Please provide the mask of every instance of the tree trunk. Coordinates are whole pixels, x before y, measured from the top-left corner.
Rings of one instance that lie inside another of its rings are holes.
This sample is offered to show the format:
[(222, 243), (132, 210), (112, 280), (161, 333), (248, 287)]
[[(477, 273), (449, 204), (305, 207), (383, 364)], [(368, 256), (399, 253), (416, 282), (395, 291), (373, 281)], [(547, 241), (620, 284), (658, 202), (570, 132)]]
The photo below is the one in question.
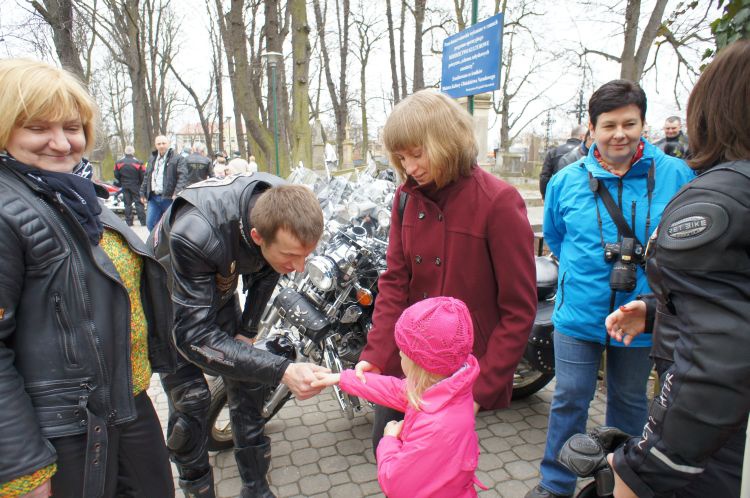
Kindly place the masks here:
[(308, 110), (310, 106), (309, 89), (309, 64), (311, 49), (309, 38), (310, 28), (307, 21), (306, 0), (290, 0), (290, 4), (292, 23), (292, 52), (293, 62), (292, 77), (293, 81), (292, 88), (293, 103), (292, 112), (292, 167), (296, 167), (300, 162), (308, 168), (312, 168), (312, 134)]
[(62, 66), (80, 78), (84, 83), (89, 84), (80, 59), (80, 51), (74, 40), (73, 34), (74, 20), (73, 15), (72, 0), (43, 0), (43, 6), (36, 1), (31, 2), (34, 8), (50, 26), (52, 30), (54, 46)]
[(415, 92), (425, 87), (424, 80), (422, 45), (423, 39), (423, 27), (427, 0), (415, 0), (414, 14), (415, 22), (414, 61), (414, 68), (413, 91)]
[(408, 94), (405, 61), (405, 29), (406, 7), (406, 0), (401, 0), (400, 26), (399, 41), (400, 64), (401, 80), (401, 98), (405, 98)]
[(394, 105), (400, 101), (398, 72), (397, 65), (397, 59), (395, 45), (395, 38), (393, 20), (391, 5), (391, 0), (386, 0), (386, 15), (388, 27), (389, 45), (389, 52), (390, 56), (389, 59), (391, 71), (393, 102)]

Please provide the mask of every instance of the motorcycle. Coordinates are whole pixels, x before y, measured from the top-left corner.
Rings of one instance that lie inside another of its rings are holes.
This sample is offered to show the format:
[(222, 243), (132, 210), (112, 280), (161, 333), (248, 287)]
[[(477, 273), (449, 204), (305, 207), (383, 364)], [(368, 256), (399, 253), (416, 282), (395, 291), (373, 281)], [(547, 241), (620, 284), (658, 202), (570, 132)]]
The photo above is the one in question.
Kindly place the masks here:
[[(324, 234), (313, 257), (309, 259), (303, 274), (281, 277), (275, 298), (270, 301), (261, 321), (256, 346), (299, 362), (312, 362), (338, 372), (356, 365), (370, 329), (379, 276), (386, 268), (387, 237), (395, 184), (366, 175), (354, 185), (337, 180), (328, 183), (315, 181), (315, 191), (328, 191), (324, 211), (327, 220)], [(522, 399), (542, 389), (554, 376), (551, 317), (557, 285), (557, 263), (554, 258), (536, 256), (538, 301), (537, 314), (525, 353), (514, 374), (513, 399)], [(223, 381), (218, 377), (211, 387), (212, 400), (209, 412), (209, 450), (218, 451), (232, 447), (231, 429), (225, 412), (226, 393)], [(291, 398), (291, 392), (281, 383), (267, 396), (261, 414), (268, 420)], [(365, 402), (345, 393), (335, 386), (333, 393), (343, 413), (350, 419), (365, 406)], [(298, 176), (305, 176), (311, 181), (307, 172), (298, 172)]]

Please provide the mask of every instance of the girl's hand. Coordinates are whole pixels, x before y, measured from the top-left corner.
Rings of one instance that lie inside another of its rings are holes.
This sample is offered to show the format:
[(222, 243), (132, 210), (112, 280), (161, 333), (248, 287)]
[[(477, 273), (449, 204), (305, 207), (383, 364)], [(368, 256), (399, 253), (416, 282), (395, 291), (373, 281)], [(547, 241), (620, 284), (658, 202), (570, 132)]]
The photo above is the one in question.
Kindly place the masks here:
[(48, 479), (43, 483), (39, 486), (28, 493), (20, 496), (20, 498), (48, 498), (51, 494), (51, 480)]
[(399, 421), (392, 420), (385, 425), (384, 432), (384, 436), (388, 436), (399, 437), (402, 429), (403, 424), (403, 420)]
[(316, 388), (323, 388), (331, 386), (336, 385), (340, 382), (340, 374), (335, 373), (315, 372), (317, 379), (311, 382), (311, 387)]
[(381, 373), (380, 369), (374, 365), (368, 362), (363, 360), (358, 362), (355, 366), (355, 375), (362, 383), (366, 383), (366, 379), (364, 373), (369, 372), (377, 374)]
[(608, 334), (614, 339), (625, 344), (627, 347), (632, 342), (633, 338), (645, 331), (646, 313), (646, 305), (644, 301), (636, 300), (625, 305), (621, 306), (607, 317), (605, 321), (605, 326)]

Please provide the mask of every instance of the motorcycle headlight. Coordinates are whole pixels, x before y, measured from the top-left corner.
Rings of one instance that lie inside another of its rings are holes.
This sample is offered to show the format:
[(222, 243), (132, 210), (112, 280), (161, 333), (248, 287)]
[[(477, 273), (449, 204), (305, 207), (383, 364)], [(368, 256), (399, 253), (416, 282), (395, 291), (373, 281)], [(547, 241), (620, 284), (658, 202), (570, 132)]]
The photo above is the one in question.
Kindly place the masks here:
[(347, 207), (347, 213), (349, 218), (355, 218), (359, 217), (360, 213), (360, 208), (358, 203), (354, 202), (350, 202)]
[(316, 256), (307, 261), (305, 269), (312, 283), (321, 291), (328, 291), (332, 289), (336, 282), (336, 266), (330, 259), (322, 256)]
[(379, 226), (385, 227), (389, 227), (391, 219), (391, 215), (390, 210), (385, 208), (381, 208), (377, 214), (377, 219)]

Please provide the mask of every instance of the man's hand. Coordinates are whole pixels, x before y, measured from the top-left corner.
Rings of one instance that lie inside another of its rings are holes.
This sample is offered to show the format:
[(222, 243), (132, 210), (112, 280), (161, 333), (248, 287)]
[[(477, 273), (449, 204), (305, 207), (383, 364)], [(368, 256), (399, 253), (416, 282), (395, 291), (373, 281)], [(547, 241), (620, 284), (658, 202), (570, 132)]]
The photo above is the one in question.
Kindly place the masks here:
[(403, 426), (403, 420), (399, 421), (392, 420), (387, 423), (384, 429), (384, 436), (388, 436), (399, 437)]
[(143, 204), (147, 204), (147, 199), (144, 197), (140, 197), (141, 203)]
[(332, 373), (315, 372), (316, 380), (311, 383), (311, 387), (315, 388), (319, 387), (323, 388), (328, 387), (339, 384), (340, 380), (340, 374)]
[(364, 373), (369, 372), (376, 374), (381, 374), (381, 370), (374, 365), (368, 362), (363, 360), (358, 362), (355, 366), (355, 375), (362, 383), (366, 383), (366, 379)]
[(51, 480), (48, 479), (43, 483), (39, 486), (28, 493), (21, 495), (20, 494), (20, 498), (48, 498), (51, 494)]
[(644, 332), (646, 323), (646, 305), (644, 301), (636, 300), (625, 305), (621, 306), (607, 317), (605, 321), (605, 326), (608, 334), (614, 339), (628, 346), (636, 336)]
[(607, 460), (609, 464), (612, 469), (615, 480), (615, 485), (613, 495), (616, 498), (639, 498), (632, 490), (619, 476), (614, 469), (613, 462), (614, 453), (609, 453), (607, 456)]
[(324, 388), (322, 387), (314, 387), (310, 384), (316, 380), (316, 372), (329, 373), (329, 369), (310, 363), (292, 363), (287, 368), (282, 378), (281, 382), (287, 385), (297, 399), (302, 400), (308, 399), (317, 394)]

